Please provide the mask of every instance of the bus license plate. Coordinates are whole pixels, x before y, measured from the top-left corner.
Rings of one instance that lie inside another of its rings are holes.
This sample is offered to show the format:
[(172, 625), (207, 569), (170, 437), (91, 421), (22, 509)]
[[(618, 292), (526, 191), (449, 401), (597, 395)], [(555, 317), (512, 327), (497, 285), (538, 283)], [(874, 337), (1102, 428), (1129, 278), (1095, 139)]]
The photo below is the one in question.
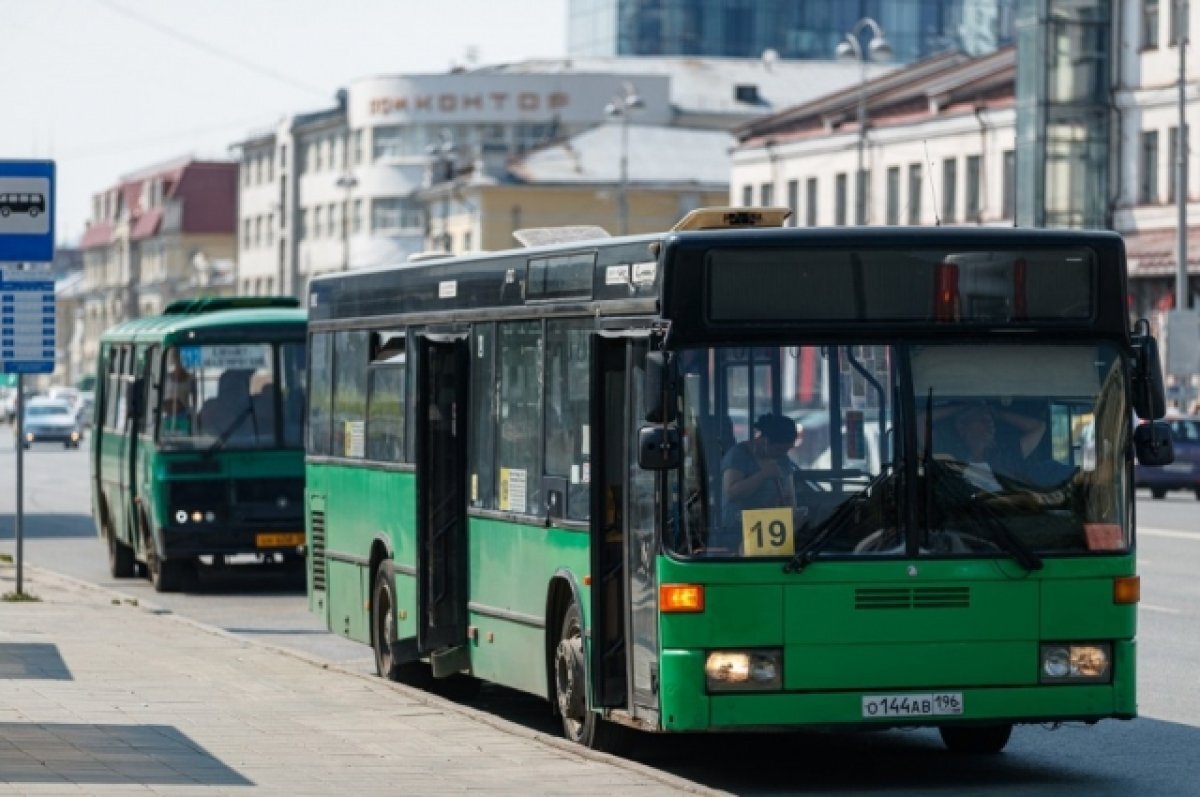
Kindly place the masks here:
[(862, 701), (862, 716), (867, 719), (884, 718), (961, 715), (963, 711), (963, 699), (961, 693), (934, 693), (929, 694), (887, 695), (863, 696)]
[(256, 535), (256, 547), (261, 548), (297, 547), (305, 544), (305, 532), (295, 532), (293, 533), (260, 533)]

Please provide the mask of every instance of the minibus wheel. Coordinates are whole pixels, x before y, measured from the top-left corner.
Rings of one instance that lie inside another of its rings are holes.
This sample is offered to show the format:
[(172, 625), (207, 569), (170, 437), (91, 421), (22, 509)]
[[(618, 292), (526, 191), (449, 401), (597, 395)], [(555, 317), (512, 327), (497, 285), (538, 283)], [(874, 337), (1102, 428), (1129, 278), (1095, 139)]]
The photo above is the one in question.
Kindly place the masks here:
[(1008, 743), (1013, 727), (1009, 722), (1005, 724), (978, 726), (940, 726), (939, 732), (944, 743), (949, 750), (956, 753), (977, 754), (998, 754)]
[(112, 529), (106, 525), (105, 532), (108, 545), (108, 560), (110, 573), (113, 578), (128, 578), (134, 576), (134, 557), (132, 549), (117, 539)]

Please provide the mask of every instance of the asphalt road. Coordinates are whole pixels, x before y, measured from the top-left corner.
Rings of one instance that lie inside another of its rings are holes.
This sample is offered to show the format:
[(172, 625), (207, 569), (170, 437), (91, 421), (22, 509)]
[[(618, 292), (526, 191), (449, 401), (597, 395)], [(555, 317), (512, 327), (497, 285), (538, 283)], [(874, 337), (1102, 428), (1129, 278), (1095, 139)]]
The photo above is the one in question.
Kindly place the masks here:
[[(647, 738), (632, 755), (639, 760), (703, 784), (741, 794), (946, 795), (1200, 795), (1200, 535), (1200, 504), (1191, 493), (1173, 493), (1164, 500), (1153, 500), (1145, 493), (1138, 495), (1139, 563), (1143, 586), (1139, 632), (1139, 719), (1130, 722), (1106, 721), (1095, 726), (1019, 727), (1004, 755), (981, 758), (948, 755), (933, 731), (862, 734), (800, 733), (793, 734)], [(87, 449), (73, 452), (46, 445), (25, 453), (25, 561), (111, 588), (205, 623), (364, 671), (374, 669), (369, 648), (331, 635), (307, 611), (303, 583), (295, 572), (249, 567), (204, 570), (193, 592), (157, 595), (144, 579), (113, 580), (108, 576), (104, 549), (96, 536), (90, 515)], [(488, 687), (477, 705), (510, 720), (552, 732), (556, 729), (544, 703), (508, 690)], [(0, 551), (12, 553), (15, 498), (15, 456), (8, 427), (0, 427)]]

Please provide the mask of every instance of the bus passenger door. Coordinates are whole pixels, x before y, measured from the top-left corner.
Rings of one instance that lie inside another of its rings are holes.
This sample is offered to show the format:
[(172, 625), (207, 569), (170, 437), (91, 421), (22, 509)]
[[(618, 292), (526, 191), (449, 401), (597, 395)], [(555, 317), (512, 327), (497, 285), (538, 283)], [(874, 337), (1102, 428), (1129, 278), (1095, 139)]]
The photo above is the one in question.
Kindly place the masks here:
[(598, 337), (594, 337), (591, 436), (593, 499), (591, 514), (591, 590), (590, 659), (593, 705), (627, 709), (634, 717), (657, 722), (657, 597), (655, 559), (657, 550), (655, 489), (658, 475), (638, 468), (635, 440), (647, 342), (640, 339)]
[(418, 620), (417, 639), (420, 653), (430, 653), (435, 675), (449, 675), (466, 667), (467, 615), (467, 595), (466, 482), (467, 460), (466, 431), (469, 423), (467, 338), (428, 335), (420, 338), (417, 395), (417, 466)]

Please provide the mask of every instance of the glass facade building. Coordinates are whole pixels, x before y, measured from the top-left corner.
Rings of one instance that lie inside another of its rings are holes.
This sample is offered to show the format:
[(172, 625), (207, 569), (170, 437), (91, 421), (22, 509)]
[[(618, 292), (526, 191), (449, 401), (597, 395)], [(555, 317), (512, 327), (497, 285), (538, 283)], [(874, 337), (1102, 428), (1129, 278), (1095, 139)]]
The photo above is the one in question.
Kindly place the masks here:
[(787, 59), (832, 59), (836, 46), (860, 18), (870, 17), (880, 24), (899, 64), (909, 62), (952, 47), (977, 56), (1014, 41), (1014, 0), (568, 0), (568, 51), (570, 56), (689, 56), (758, 58), (768, 49)]

